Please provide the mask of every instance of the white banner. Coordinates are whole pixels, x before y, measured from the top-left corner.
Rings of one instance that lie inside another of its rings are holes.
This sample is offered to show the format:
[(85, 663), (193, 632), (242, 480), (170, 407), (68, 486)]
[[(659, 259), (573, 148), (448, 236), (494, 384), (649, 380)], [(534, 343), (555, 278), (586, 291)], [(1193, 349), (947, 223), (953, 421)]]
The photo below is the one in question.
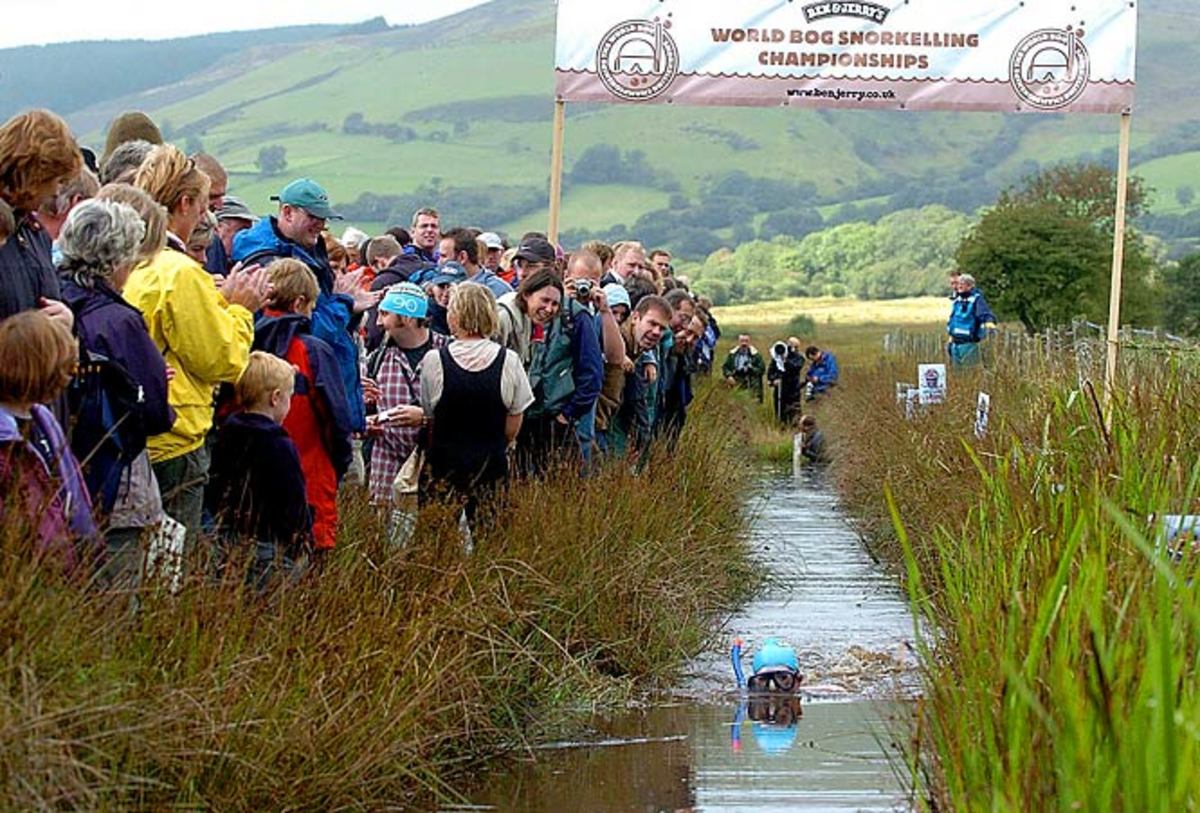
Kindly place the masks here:
[(810, 2), (806, 0), (741, 0), (735, 3), (705, 0), (558, 0), (556, 70), (558, 98), (568, 101), (673, 103), (704, 105), (1118, 113), (1133, 103), (1137, 25), (1137, 0), (888, 0), (884, 2)]

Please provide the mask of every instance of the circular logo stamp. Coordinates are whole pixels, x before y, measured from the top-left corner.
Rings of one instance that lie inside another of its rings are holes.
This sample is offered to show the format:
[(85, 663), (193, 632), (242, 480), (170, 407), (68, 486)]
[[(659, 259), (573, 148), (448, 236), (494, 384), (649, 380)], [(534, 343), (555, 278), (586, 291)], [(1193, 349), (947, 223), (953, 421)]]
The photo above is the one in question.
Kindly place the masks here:
[(1013, 52), (1010, 64), (1010, 81), (1019, 98), (1032, 107), (1042, 110), (1052, 110), (1066, 107), (1078, 99), (1086, 89), (1090, 79), (1090, 61), (1088, 52), (1083, 42), (1083, 30), (1067, 29), (1040, 29), (1022, 39)]
[(604, 85), (614, 96), (627, 101), (645, 101), (657, 97), (668, 89), (678, 74), (680, 61), (678, 47), (668, 30), (670, 24), (659, 20), (630, 20), (618, 24), (609, 30), (601, 40), (596, 53), (598, 75)]

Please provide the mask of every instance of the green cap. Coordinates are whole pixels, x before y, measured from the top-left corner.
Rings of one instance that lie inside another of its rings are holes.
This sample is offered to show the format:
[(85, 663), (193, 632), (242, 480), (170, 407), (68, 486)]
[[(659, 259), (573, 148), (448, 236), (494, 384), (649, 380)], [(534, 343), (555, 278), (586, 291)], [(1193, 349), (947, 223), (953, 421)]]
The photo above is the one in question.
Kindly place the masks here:
[(279, 194), (269, 199), (288, 205), (299, 207), (315, 217), (331, 220), (340, 220), (344, 218), (331, 208), (328, 194), (322, 186), (310, 178), (301, 178), (288, 183)]

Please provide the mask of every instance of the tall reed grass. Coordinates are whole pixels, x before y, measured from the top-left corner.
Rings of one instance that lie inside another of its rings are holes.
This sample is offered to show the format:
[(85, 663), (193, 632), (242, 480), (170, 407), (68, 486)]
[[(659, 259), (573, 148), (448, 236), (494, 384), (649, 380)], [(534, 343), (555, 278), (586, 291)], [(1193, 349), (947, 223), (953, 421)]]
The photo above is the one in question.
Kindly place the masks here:
[[(1189, 551), (1180, 563), (1169, 562), (1160, 543), (1157, 516), (1200, 511), (1200, 404), (1195, 396), (1198, 377), (1187, 363), (1161, 357), (1136, 364), (1117, 398), (1112, 433), (1106, 432), (1093, 392), (1077, 382), (1001, 361), (990, 370), (951, 374), (949, 401), (908, 421), (895, 403), (893, 383), (913, 380), (917, 358), (892, 358), (850, 376), (821, 412), (836, 454), (839, 486), (868, 534), (904, 576), (914, 603), (928, 622), (923, 637), (924, 696), (912, 740), (911, 765), (921, 807), (942, 810), (1186, 810), (1200, 805), (1200, 684), (1196, 670), (1200, 636), (1200, 598), (1195, 587), (1200, 555)], [(982, 441), (973, 437), (975, 394), (982, 389), (992, 396), (991, 432)]]
[(573, 712), (623, 700), (640, 687), (667, 682), (756, 584), (745, 546), (744, 486), (751, 471), (740, 452), (747, 424), (743, 410), (720, 392), (704, 396), (674, 454), (660, 448), (638, 476), (619, 464), (607, 466), (586, 481), (563, 469), (551, 480), (514, 486), (503, 521), (466, 555), (452, 517), (432, 511), (406, 548), (393, 547), (359, 494), (346, 499), (339, 545), (321, 576), (258, 600), (234, 584), (188, 583), (178, 596), (147, 588), (132, 611), (129, 597), (82, 589), (33, 557), (27, 537), (10, 527), (0, 535), (0, 790), (7, 808), (294, 810), (403, 807), (454, 796), (451, 783), (469, 779), (482, 762), (569, 722)]

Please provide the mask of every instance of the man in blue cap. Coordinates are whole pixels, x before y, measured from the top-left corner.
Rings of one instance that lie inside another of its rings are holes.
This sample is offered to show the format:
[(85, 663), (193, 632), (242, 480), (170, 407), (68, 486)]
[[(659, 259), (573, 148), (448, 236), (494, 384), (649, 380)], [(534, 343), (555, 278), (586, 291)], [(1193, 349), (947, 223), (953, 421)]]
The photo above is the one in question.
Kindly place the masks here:
[(460, 263), (451, 261), (442, 264), (434, 271), (425, 286), (429, 293), (429, 319), (432, 330), (450, 336), (450, 329), (448, 323), (448, 307), (451, 287), (467, 281), (468, 277), (466, 270)]
[(402, 282), (390, 287), (378, 309), (378, 321), (384, 332), (384, 342), (367, 360), (367, 371), (379, 388), (378, 418), (372, 420), (370, 462), (370, 492), (373, 503), (383, 506), (392, 505), (392, 485), (401, 467), (415, 449), (424, 417), (419, 405), (421, 396), (419, 366), (427, 352), (441, 348), (449, 342), (447, 336), (430, 331), (428, 317), (429, 301), (424, 291), (414, 283)]
[(270, 199), (279, 203), (278, 215), (263, 218), (250, 228), (236, 234), (233, 245), (233, 260), (244, 265), (265, 265), (278, 258), (294, 258), (308, 266), (317, 277), (320, 293), (312, 320), (312, 334), (330, 345), (337, 359), (347, 395), (352, 428), (357, 432), (365, 431), (365, 415), (358, 360), (358, 350), (353, 333), (361, 314), (380, 300), (382, 292), (366, 292), (361, 285), (362, 270), (336, 277), (330, 265), (322, 236), (328, 221), (343, 219), (332, 207), (326, 190), (310, 178), (301, 178), (288, 183), (279, 194)]

